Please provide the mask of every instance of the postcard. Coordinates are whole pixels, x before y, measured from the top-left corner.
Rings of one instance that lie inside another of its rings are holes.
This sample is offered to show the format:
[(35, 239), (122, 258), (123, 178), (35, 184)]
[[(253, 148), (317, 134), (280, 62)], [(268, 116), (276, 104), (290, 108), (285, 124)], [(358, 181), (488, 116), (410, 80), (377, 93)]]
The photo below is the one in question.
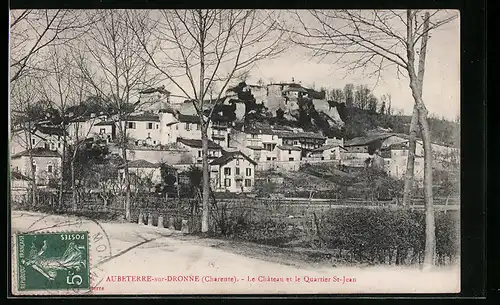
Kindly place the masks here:
[(10, 168), (11, 287), (13, 295), (192, 295), (432, 293), (460, 293), (460, 15), (458, 10), (266, 10), (215, 9), (97, 10), (36, 9), (10, 11), (10, 97), (9, 104)]

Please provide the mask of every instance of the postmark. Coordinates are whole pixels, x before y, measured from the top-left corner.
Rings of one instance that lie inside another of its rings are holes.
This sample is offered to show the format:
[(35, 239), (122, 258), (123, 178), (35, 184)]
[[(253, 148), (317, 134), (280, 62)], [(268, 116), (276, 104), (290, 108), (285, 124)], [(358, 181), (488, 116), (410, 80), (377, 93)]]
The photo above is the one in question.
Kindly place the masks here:
[(18, 289), (22, 291), (45, 290), (74, 290), (89, 291), (91, 287), (90, 278), (89, 247), (89, 233), (85, 231), (79, 231), (75, 232), (58, 232), (31, 234), (29, 233), (22, 233), (17, 235), (17, 255), (18, 277)]

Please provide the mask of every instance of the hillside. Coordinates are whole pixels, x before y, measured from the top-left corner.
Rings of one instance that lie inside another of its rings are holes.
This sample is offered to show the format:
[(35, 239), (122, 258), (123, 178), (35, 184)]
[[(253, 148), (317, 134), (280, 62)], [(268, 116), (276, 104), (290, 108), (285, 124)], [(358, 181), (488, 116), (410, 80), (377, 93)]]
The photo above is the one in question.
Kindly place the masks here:
[[(381, 128), (396, 133), (408, 134), (411, 116), (397, 115), (385, 110), (385, 105), (381, 108), (373, 107), (366, 109), (361, 109), (354, 103), (349, 104), (323, 99), (318, 99), (319, 95), (312, 98), (298, 98), (298, 109), (286, 113), (280, 109), (269, 109), (262, 104), (257, 104), (251, 91), (243, 91), (245, 84), (241, 83), (238, 87), (233, 88), (238, 94), (238, 99), (244, 102), (246, 107), (245, 117), (247, 122), (257, 121), (303, 128), (306, 131), (319, 132), (328, 137), (341, 137), (347, 139), (351, 139), (355, 137), (366, 136), (368, 132)], [(460, 147), (460, 127), (458, 123), (431, 117), (428, 120), (431, 132), (431, 137), (433, 142), (454, 147)], [(417, 132), (418, 137), (422, 136)]]
[(333, 165), (323, 164), (321, 165), (311, 165), (303, 166), (298, 172), (287, 172), (286, 175), (281, 173), (272, 171), (260, 172), (256, 186), (257, 189), (265, 188), (265, 192), (271, 193), (275, 192), (285, 194), (286, 197), (308, 197), (312, 194), (314, 198), (359, 198), (370, 199), (373, 197), (380, 199), (392, 198), (401, 195), (402, 187), (402, 182), (392, 179), (382, 172), (375, 171), (371, 169), (353, 169), (349, 171), (343, 171), (338, 169)]

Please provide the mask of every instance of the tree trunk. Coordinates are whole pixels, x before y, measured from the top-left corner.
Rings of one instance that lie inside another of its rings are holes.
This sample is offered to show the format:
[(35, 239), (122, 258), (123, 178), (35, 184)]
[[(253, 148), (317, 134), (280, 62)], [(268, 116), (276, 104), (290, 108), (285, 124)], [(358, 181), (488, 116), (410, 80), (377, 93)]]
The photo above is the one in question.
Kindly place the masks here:
[(126, 144), (122, 142), (122, 155), (125, 163), (124, 170), (125, 186), (126, 190), (125, 197), (125, 217), (127, 221), (131, 221), (131, 197), (130, 180), (128, 168), (127, 151)]
[[(403, 206), (406, 206), (411, 203), (411, 195), (414, 179), (414, 166), (416, 146), (416, 131), (419, 126), (418, 117), (418, 110), (415, 103), (410, 125), (409, 136), (409, 141), (407, 165), (404, 188)], [(423, 94), (423, 82), (425, 71), (425, 63), (427, 42), (428, 38), (429, 18), (429, 14), (426, 13), (424, 24), (424, 34), (422, 38), (419, 58), (418, 75), (419, 96), (422, 98)]]
[(408, 156), (403, 195), (403, 206), (411, 205), (411, 194), (413, 186), (414, 178), (414, 166), (416, 146), (416, 132), (418, 124), (418, 111), (416, 105), (414, 107), (410, 125), (409, 135), (409, 139)]
[(31, 202), (32, 206), (36, 206), (37, 204), (37, 189), (36, 180), (35, 167), (33, 163), (33, 159), (32, 150), (33, 149), (32, 145), (31, 128), (31, 124), (28, 124), (28, 130), (26, 134), (28, 154), (29, 158), (30, 166), (31, 190)]
[[(428, 38), (429, 20), (429, 15), (428, 11), (425, 15), (421, 48), (423, 52), (420, 56), (418, 78), (415, 72), (414, 61), (414, 51), (411, 47), (407, 49), (408, 55), (408, 69), (410, 81), (410, 86), (418, 113), (418, 119), (421, 130), (424, 149), (424, 182), (425, 212), (425, 221), (426, 225), (425, 232), (426, 237), (425, 242), (424, 265), (424, 269), (429, 269), (434, 265), (435, 261), (436, 235), (435, 237), (435, 220), (432, 189), (432, 153), (430, 131), (427, 119), (427, 110), (423, 101), (422, 95), (422, 91), (426, 46)], [(413, 42), (413, 37), (411, 33), (412, 19), (412, 14), (409, 9), (407, 12), (408, 20), (408, 39), (411, 45)]]
[[(59, 209), (63, 206), (63, 201), (64, 181), (64, 170), (65, 166), (66, 150), (66, 146), (67, 144), (66, 139), (66, 135), (64, 135), (63, 138), (63, 150), (62, 155), (61, 166), (59, 182), (58, 207), (56, 208)], [(66, 128), (62, 130), (66, 131)]]
[(423, 105), (422, 101), (421, 105), (423, 109), (419, 109), (419, 118), (423, 132), (424, 156), (424, 192), (426, 207), (425, 206), (426, 232), (425, 254), (424, 259), (424, 268), (428, 269), (435, 264), (434, 263), (436, 245), (435, 234), (435, 216), (433, 203), (432, 182), (433, 184), (432, 169), (433, 158), (432, 153), (430, 131), (427, 120), (427, 111)]
[(70, 164), (71, 176), (71, 180), (72, 198), (72, 206), (73, 211), (77, 211), (78, 207), (77, 196), (76, 186), (75, 175), (74, 163), (74, 159), (72, 159)]
[(418, 93), (418, 89), (414, 77), (410, 77), (410, 86), (412, 90), (412, 93), (417, 105), (420, 125), (422, 130), (422, 134), (424, 150), (424, 194), (426, 207), (425, 208), (426, 230), (425, 228), (426, 236), (424, 262), (424, 268), (428, 269), (434, 264), (435, 250), (436, 245), (435, 236), (435, 220), (432, 189), (432, 153), (430, 131), (427, 120), (427, 111), (422, 99)]
[(209, 232), (209, 212), (210, 180), (210, 176), (208, 160), (208, 137), (206, 128), (202, 128), (202, 163), (203, 181), (202, 204), (202, 232)]

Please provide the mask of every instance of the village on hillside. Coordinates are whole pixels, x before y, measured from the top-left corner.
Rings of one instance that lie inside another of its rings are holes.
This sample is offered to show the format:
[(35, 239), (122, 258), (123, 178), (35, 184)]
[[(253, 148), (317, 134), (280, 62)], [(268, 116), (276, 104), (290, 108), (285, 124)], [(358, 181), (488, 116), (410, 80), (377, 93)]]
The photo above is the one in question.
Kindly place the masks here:
[[(329, 135), (321, 131), (308, 131), (300, 127), (299, 116), (303, 104), (309, 101), (330, 127), (341, 129), (345, 124), (335, 106), (325, 98), (325, 92), (318, 92), (294, 82), (263, 85), (248, 85), (242, 81), (237, 87), (227, 89), (226, 96), (217, 101), (211, 100), (205, 104), (206, 119), (210, 115), (208, 151), (211, 189), (216, 193), (256, 193), (255, 187), (263, 177), (275, 172), (279, 175), (296, 172), (308, 165), (321, 165), (339, 169), (352, 168), (375, 168), (399, 181), (405, 176), (408, 152), (408, 135), (382, 128), (368, 131), (367, 135), (348, 139)], [(95, 193), (112, 191), (108, 186), (113, 185), (113, 191), (123, 190), (124, 168), (117, 128), (126, 128), (127, 150), (127, 167), (135, 182), (132, 186), (136, 192), (158, 192), (156, 186), (165, 184), (162, 167), (170, 169), (179, 177), (193, 166), (202, 166), (202, 145), (199, 118), (192, 101), (171, 99), (170, 92), (163, 86), (141, 91), (137, 107), (128, 113), (123, 121), (118, 121), (118, 116), (101, 108), (88, 105), (73, 107), (69, 113), (67, 125), (57, 124), (48, 115), (46, 119), (31, 124), (31, 131), (21, 124), (13, 127), (11, 137), (11, 160), (13, 199), (27, 197), (30, 185), (31, 169), (35, 170), (36, 183), (40, 188), (50, 190), (52, 185), (62, 177), (62, 158), (64, 141), (70, 145), (84, 145), (86, 150), (95, 147), (106, 148), (110, 155), (119, 159), (114, 175), (103, 176), (95, 187), (86, 184), (79, 186)], [(458, 149), (434, 143), (432, 147), (436, 163), (458, 163)], [(415, 163), (415, 180), (422, 184), (424, 163), (422, 140), (417, 140)], [(175, 197), (182, 181), (174, 178), (177, 191), (172, 191), (170, 195)], [(252, 107), (259, 106), (263, 111), (258, 115)], [(250, 97), (254, 105), (245, 102), (245, 96)], [(33, 160), (33, 168), (29, 163), (30, 155)]]

